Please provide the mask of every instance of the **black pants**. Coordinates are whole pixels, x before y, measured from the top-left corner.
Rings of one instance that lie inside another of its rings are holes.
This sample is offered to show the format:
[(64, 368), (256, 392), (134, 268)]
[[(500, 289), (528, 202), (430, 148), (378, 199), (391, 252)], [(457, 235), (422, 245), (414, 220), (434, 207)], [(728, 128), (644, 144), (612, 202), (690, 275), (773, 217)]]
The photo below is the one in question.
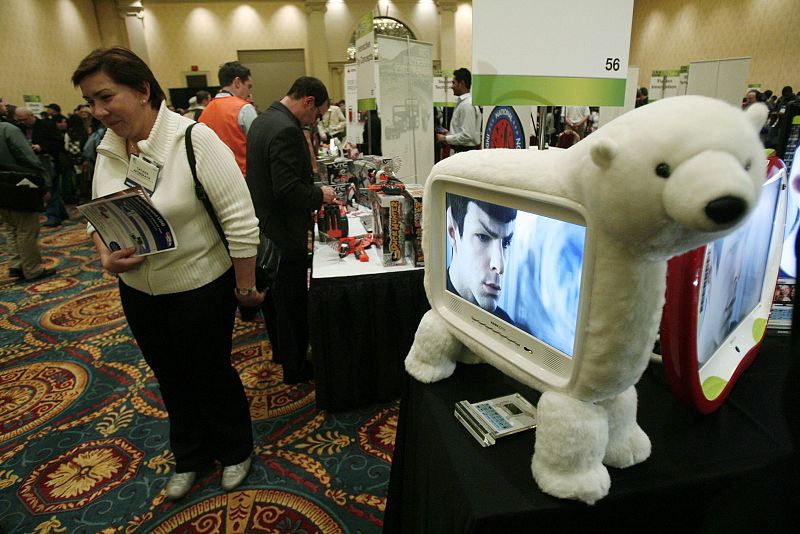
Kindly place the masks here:
[(176, 460), (176, 472), (196, 471), (216, 460), (225, 466), (241, 463), (252, 453), (253, 440), (248, 401), (240, 378), (231, 364), (232, 334), (236, 304), (234, 293), (235, 278), (232, 269), (218, 279), (198, 289), (167, 295), (148, 295), (126, 285), (120, 280), (120, 293), (123, 309), (131, 329), (147, 363), (157, 378), (170, 421), (170, 444)]
[(308, 316), (308, 288), (307, 284), (308, 258), (297, 259), (282, 258), (276, 278), (274, 290), (269, 291), (262, 309), (266, 322), (270, 321), (267, 310), (273, 310), (276, 316), (277, 343), (272, 341), (274, 360), (283, 366), (284, 381), (290, 382), (302, 376), (304, 370), (309, 365), (306, 360), (309, 335)]
[(463, 145), (451, 145), (451, 147), (453, 151), (453, 153), (459, 153), (474, 150), (478, 149), (476, 145), (461, 146)]

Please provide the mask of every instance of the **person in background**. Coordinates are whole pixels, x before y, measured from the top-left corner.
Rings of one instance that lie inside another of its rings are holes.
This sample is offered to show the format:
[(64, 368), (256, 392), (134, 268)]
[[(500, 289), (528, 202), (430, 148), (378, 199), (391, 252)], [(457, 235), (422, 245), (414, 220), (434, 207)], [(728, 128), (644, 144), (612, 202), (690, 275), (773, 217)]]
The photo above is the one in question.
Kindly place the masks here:
[(201, 90), (196, 93), (196, 95), (189, 100), (189, 107), (183, 115), (196, 121), (197, 121), (211, 100), (211, 94), (205, 90)]
[(637, 89), (635, 105), (637, 108), (647, 104), (649, 101), (649, 92), (646, 87), (642, 87)]
[(161, 166), (144, 167), (157, 181), (150, 200), (171, 224), (179, 246), (175, 250), (139, 257), (134, 247), (111, 251), (91, 225), (87, 227), (105, 271), (118, 275), (121, 304), (135, 340), (158, 382), (170, 424), (170, 446), (175, 458), (175, 472), (166, 484), (166, 498), (180, 499), (192, 488), (197, 472), (216, 461), (223, 465), (221, 487), (228, 492), (243, 482), (250, 470), (253, 439), (248, 403), (242, 383), (230, 360), (236, 303), (258, 306), (265, 296), (255, 289), (255, 258), (258, 241), (258, 224), (244, 180), (231, 152), (205, 125), (198, 125), (192, 132), (197, 174), (211, 202), (228, 243), (227, 250), (202, 202), (194, 194), (194, 183), (186, 152), (185, 131), (194, 122), (168, 110), (163, 90), (148, 66), (128, 48), (97, 49), (83, 59), (71, 78), (96, 116), (108, 129), (98, 148), (93, 193), (94, 198), (126, 189), (130, 162), (143, 156)]
[(233, 152), (242, 173), (246, 178), (246, 162), (247, 134), (252, 123), (258, 114), (250, 101), (252, 97), (251, 93), (253, 84), (250, 70), (237, 61), (224, 63), (220, 68), (218, 74), (221, 90), (210, 102), (197, 120), (208, 125)]
[[(309, 331), (308, 320), (308, 296), (307, 277), (309, 265), (309, 232), (313, 230), (313, 212), (323, 204), (334, 202), (334, 190), (329, 186), (318, 186), (313, 183), (311, 158), (303, 127), (312, 127), (327, 109), (329, 101), (328, 93), (323, 83), (315, 78), (303, 76), (297, 79), (283, 98), (275, 102), (254, 121), (248, 137), (247, 156), (248, 184), (262, 232), (281, 250), (281, 258), (274, 288), (267, 293), (267, 301), (277, 313), (277, 339), (271, 339), (275, 361), (282, 365), (284, 384), (305, 383), (313, 377), (313, 370), (307, 356)], [(268, 311), (263, 309), (266, 320)]]
[(55, 103), (51, 103), (45, 107), (45, 111), (47, 114), (47, 118), (51, 118), (57, 115), (61, 115), (61, 108), (59, 104)]
[(747, 109), (751, 105), (759, 101), (760, 94), (758, 90), (752, 89), (748, 90), (744, 98), (742, 108)]
[[(53, 275), (56, 271), (44, 268), (38, 244), (39, 228), (39, 214), (35, 211), (17, 209), (24, 207), (15, 204), (16, 200), (8, 189), (19, 186), (2, 184), (0, 188), (0, 219), (5, 223), (6, 245), (9, 261), (9, 277), (29, 281), (36, 281)], [(47, 175), (42, 163), (19, 128), (8, 122), (0, 122), (0, 170), (4, 171), (25, 172), (25, 177), (35, 181), (35, 185), (42, 191), (42, 199), (47, 202), (49, 195), (46, 179)]]
[(346, 120), (342, 111), (338, 106), (331, 104), (326, 112), (318, 123), (318, 130), (320, 139), (324, 142), (334, 138), (341, 140), (345, 136)]
[(440, 143), (446, 143), (450, 145), (455, 153), (476, 149), (480, 143), (481, 117), (479, 108), (472, 105), (471, 88), (471, 72), (465, 68), (454, 70), (451, 88), (457, 100), (451, 121), (449, 130), (444, 129), (441, 133), (436, 133), (436, 140)]
[(358, 145), (359, 151), (364, 154), (373, 155), (382, 155), (381, 130), (381, 121), (378, 109), (360, 112), (363, 118), (363, 142)]
[(69, 219), (69, 215), (61, 197), (61, 187), (58, 161), (63, 145), (63, 134), (60, 134), (54, 123), (50, 120), (38, 119), (27, 107), (18, 107), (15, 111), (15, 120), (31, 144), (33, 150), (42, 162), (52, 181), (50, 199), (47, 204), (45, 211), (47, 219), (43, 226), (54, 227), (61, 225), (62, 221)]
[(565, 120), (565, 129), (577, 133), (582, 139), (586, 134), (587, 125), (590, 115), (590, 111), (588, 106), (566, 106), (564, 118)]

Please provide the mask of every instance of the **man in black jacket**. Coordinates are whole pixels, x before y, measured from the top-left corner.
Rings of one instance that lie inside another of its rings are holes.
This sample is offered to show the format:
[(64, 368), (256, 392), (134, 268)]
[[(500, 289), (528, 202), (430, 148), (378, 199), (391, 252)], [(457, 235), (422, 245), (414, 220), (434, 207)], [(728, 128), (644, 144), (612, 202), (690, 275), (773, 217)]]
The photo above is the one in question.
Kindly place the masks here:
[[(319, 79), (304, 76), (296, 80), (286, 95), (253, 121), (247, 137), (247, 181), (261, 229), (281, 249), (281, 260), (274, 289), (268, 292), (263, 311), (267, 324), (277, 324), (277, 333), (270, 332), (274, 359), (283, 366), (284, 382), (288, 384), (305, 382), (313, 377), (313, 371), (306, 357), (308, 342), (307, 297), (307, 275), (309, 263), (308, 232), (313, 229), (313, 212), (323, 204), (333, 202), (335, 193), (330, 186), (315, 187), (312, 175), (312, 167), (308, 147), (302, 128), (313, 125), (329, 106), (328, 91)], [(277, 315), (277, 322), (271, 321), (273, 313)]]

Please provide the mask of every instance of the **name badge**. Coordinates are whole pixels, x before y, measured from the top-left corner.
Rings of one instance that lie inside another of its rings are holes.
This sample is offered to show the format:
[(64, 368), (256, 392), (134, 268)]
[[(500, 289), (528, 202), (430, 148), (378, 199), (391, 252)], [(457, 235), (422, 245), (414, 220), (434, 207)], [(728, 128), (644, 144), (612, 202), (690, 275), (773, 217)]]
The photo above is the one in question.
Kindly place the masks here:
[(157, 183), (161, 168), (160, 164), (144, 156), (132, 154), (130, 160), (125, 183), (131, 187), (138, 185), (145, 189), (148, 193), (152, 195), (156, 188)]

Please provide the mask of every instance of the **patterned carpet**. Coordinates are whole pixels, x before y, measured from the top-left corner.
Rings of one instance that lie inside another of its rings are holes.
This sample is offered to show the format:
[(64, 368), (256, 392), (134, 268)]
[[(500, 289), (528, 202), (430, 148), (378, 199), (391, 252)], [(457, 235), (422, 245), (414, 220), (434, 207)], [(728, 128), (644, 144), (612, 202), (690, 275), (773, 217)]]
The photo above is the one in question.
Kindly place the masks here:
[(58, 275), (35, 283), (16, 283), (9, 278), (4, 238), (0, 238), (0, 533), (130, 533), (349, 532), (358, 533), (381, 532), (398, 412), (397, 402), (333, 415), (316, 409), (313, 385), (283, 386), (280, 367), (272, 363), (270, 346), (262, 323), (235, 323), (233, 362), (246, 386), (256, 442), (254, 467), (243, 485), (230, 494), (220, 490), (220, 470), (200, 474), (190, 495), (175, 504), (164, 500), (164, 487), (175, 466), (168, 444), (168, 425), (157, 385), (136, 346), (123, 316), (115, 279), (103, 272), (80, 223), (43, 230), (40, 241), (46, 266), (57, 269)]

